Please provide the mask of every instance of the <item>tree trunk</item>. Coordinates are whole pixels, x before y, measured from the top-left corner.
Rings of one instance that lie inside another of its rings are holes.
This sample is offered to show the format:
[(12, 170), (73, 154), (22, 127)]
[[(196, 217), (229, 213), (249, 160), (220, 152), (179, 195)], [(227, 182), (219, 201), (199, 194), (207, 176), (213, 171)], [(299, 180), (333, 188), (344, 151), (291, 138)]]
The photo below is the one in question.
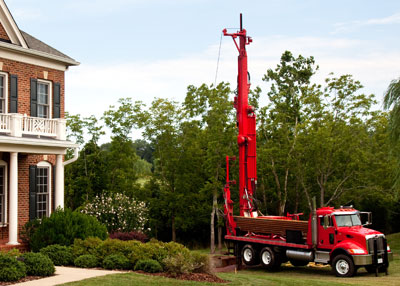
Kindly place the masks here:
[(216, 212), (217, 220), (218, 230), (217, 228), (218, 234), (218, 251), (221, 252), (222, 248), (222, 229), (220, 225), (220, 213), (218, 208), (216, 204)]
[(214, 230), (215, 220), (215, 214), (214, 201), (215, 195), (213, 195), (213, 205), (211, 214), (210, 227), (210, 234), (211, 232), (210, 241), (210, 253), (213, 254), (215, 253), (215, 234)]
[(176, 235), (175, 220), (175, 216), (173, 215), (171, 219), (172, 236), (172, 241), (176, 242)]

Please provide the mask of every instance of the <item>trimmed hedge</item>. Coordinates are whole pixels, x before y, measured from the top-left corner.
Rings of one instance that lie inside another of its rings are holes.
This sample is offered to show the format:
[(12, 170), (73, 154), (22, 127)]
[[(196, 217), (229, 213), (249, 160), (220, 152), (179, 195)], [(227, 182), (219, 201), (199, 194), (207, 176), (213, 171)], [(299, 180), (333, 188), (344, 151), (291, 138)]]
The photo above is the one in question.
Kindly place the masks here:
[(43, 254), (39, 253), (37, 253), (30, 252), (22, 255), (20, 259), (25, 264), (27, 272), (27, 275), (38, 276), (49, 276), (54, 274), (55, 272), (55, 268), (53, 263), (51, 259), (47, 256)]
[(82, 255), (75, 259), (74, 262), (75, 266), (83, 268), (94, 268), (98, 266), (99, 264), (98, 259), (93, 255), (88, 254), (86, 255)]
[(132, 268), (130, 266), (129, 260), (123, 255), (121, 254), (113, 254), (106, 257), (103, 262), (103, 266), (105, 269), (114, 270), (118, 269), (125, 270)]
[(34, 229), (30, 229), (26, 234), (26, 240), (29, 241), (31, 249), (36, 252), (45, 246), (56, 244), (68, 246), (73, 244), (75, 238), (85, 239), (89, 237), (98, 237), (104, 240), (107, 236), (107, 230), (105, 226), (99, 223), (96, 218), (79, 212), (68, 209), (63, 210), (58, 209), (49, 216), (51, 217), (44, 217), (38, 226), (36, 224)]
[(57, 244), (53, 244), (41, 249), (40, 252), (41, 253), (47, 256), (53, 261), (54, 265), (59, 266), (65, 266), (72, 265), (73, 261), (73, 256), (71, 247), (63, 246)]
[(129, 232), (115, 232), (110, 234), (109, 237), (109, 238), (113, 239), (117, 239), (125, 241), (136, 240), (141, 242), (144, 243), (148, 241), (149, 241), (149, 239), (147, 235), (141, 232), (133, 231)]
[(136, 264), (134, 268), (134, 270), (141, 270), (149, 273), (153, 273), (162, 272), (162, 267), (158, 261), (151, 259), (142, 259), (144, 260), (139, 260)]
[(0, 254), (0, 281), (10, 282), (11, 281), (16, 281), (26, 276), (26, 268), (24, 264), (16, 259), (15, 257), (7, 256), (9, 255)]

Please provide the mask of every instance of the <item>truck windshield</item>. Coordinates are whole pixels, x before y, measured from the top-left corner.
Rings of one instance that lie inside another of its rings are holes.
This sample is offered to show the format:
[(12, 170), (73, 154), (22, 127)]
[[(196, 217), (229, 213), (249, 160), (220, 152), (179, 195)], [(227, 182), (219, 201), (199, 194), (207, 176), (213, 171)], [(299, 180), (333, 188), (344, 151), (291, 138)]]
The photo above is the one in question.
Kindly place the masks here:
[(358, 214), (353, 214), (349, 215), (335, 215), (336, 223), (338, 227), (342, 227), (347, 226), (349, 227), (354, 226), (358, 226), (362, 225), (359, 217)]

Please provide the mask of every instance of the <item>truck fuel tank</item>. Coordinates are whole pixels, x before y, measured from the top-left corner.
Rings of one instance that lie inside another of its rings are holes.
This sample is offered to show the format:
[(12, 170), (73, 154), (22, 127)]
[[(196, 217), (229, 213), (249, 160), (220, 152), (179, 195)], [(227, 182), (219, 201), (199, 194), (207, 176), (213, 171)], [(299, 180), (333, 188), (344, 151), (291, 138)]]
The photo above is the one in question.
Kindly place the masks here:
[(287, 250), (286, 253), (287, 258), (290, 260), (292, 259), (293, 260), (308, 261), (310, 262), (314, 260), (314, 252), (312, 251), (307, 251), (291, 250)]

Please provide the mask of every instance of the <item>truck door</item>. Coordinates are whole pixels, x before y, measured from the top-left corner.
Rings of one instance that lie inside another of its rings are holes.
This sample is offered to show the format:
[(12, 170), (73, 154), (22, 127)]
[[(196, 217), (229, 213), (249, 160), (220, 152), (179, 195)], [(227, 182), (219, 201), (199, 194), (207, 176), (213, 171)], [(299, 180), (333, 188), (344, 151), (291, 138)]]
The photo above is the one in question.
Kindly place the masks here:
[(335, 228), (332, 221), (332, 216), (328, 215), (328, 223), (325, 227), (324, 224), (324, 216), (319, 215), (321, 216), (318, 216), (318, 243), (317, 247), (323, 249), (327, 249), (331, 250), (334, 247), (336, 238), (335, 235)]

